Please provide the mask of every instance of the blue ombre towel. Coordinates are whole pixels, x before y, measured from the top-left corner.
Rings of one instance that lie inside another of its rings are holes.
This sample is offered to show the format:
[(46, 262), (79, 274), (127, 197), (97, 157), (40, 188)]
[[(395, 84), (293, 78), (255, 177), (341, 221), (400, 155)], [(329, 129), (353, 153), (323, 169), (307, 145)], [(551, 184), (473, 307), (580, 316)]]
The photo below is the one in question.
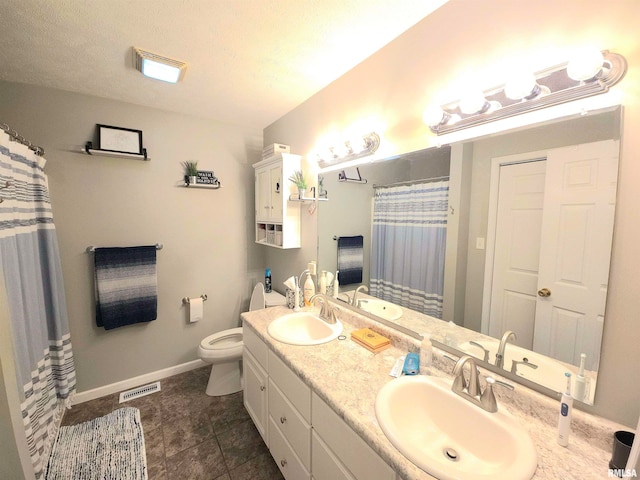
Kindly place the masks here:
[(96, 324), (108, 330), (127, 325), (155, 320), (157, 316), (156, 246), (140, 246), (121, 248), (95, 248), (95, 255)]
[(340, 285), (345, 285), (358, 283), (362, 283), (363, 271), (363, 235), (358, 236), (344, 237), (338, 237), (337, 260), (337, 267), (339, 271), (338, 280)]

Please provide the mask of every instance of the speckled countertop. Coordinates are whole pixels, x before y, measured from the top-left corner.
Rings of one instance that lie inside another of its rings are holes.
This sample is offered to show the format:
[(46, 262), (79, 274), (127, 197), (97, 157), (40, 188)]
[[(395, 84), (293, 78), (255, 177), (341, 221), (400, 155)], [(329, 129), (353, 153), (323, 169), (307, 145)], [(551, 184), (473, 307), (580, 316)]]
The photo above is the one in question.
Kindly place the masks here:
[[(268, 309), (242, 313), (243, 325), (252, 328), (289, 367), (308, 385), (403, 478), (420, 480), (434, 478), (405, 458), (387, 439), (377, 423), (374, 406), (377, 391), (392, 378), (389, 373), (397, 359), (410, 351), (420, 351), (419, 341), (347, 309), (338, 307), (338, 317), (344, 325), (345, 340), (335, 340), (325, 344), (313, 346), (295, 346), (282, 343), (271, 338), (266, 330), (271, 321), (292, 311), (284, 307), (273, 307)], [(533, 479), (576, 479), (607, 478), (613, 432), (625, 427), (574, 409), (569, 448), (563, 448), (556, 443), (558, 402), (517, 384), (513, 392), (502, 389), (496, 389), (499, 408), (506, 410), (518, 419), (534, 441), (538, 456), (538, 467)], [(392, 339), (392, 347), (377, 354), (373, 354), (349, 339), (351, 331), (367, 326)], [(443, 357), (440, 350), (434, 349), (434, 363), (431, 375), (449, 377), (453, 364)]]

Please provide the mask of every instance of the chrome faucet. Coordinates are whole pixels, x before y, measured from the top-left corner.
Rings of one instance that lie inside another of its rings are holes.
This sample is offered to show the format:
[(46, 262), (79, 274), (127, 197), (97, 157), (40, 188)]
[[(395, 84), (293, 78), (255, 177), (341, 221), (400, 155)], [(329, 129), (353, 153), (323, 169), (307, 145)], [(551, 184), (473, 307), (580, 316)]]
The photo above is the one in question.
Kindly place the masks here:
[(489, 362), (489, 350), (479, 343), (474, 341), (469, 341), (469, 344), (477, 347), (483, 350), (483, 359), (481, 359), (485, 362)]
[(337, 320), (335, 309), (330, 305), (327, 295), (319, 293), (314, 295), (310, 299), (310, 303), (313, 305), (316, 299), (321, 299), (322, 305), (319, 316), (321, 319), (330, 324), (336, 324)]
[[(477, 366), (474, 359), (467, 355), (460, 357), (455, 366), (453, 371), (454, 379), (452, 390), (456, 393), (466, 398), (465, 394), (475, 398), (480, 393), (479, 376)], [(468, 384), (465, 378), (463, 368), (466, 363), (469, 363), (470, 375)]]
[[(454, 379), (452, 387), (453, 392), (490, 413), (498, 412), (497, 404), (493, 390), (493, 385), (496, 384), (514, 390), (512, 385), (496, 380), (491, 377), (486, 378), (487, 384), (484, 391), (481, 392), (479, 380), (479, 373), (474, 359), (468, 355), (464, 355), (458, 359), (453, 371)], [(469, 363), (470, 371), (470, 376), (468, 384), (464, 375), (464, 365)]]
[(504, 363), (505, 349), (507, 344), (510, 339), (516, 340), (517, 338), (516, 333), (510, 330), (506, 330), (500, 341), (497, 353), (496, 354), (495, 366), (499, 368), (504, 368)]
[(359, 292), (363, 290), (368, 293), (369, 289), (366, 285), (359, 285), (361, 286), (357, 287), (354, 293), (352, 298), (351, 305), (356, 307), (358, 306), (357, 301), (357, 297)]

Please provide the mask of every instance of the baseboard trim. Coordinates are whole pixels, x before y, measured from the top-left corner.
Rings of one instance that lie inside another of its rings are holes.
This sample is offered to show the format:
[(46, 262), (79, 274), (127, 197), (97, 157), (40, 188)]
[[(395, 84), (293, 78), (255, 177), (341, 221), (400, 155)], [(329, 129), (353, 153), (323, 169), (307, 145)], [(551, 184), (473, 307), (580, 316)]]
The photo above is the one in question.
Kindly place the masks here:
[(171, 376), (189, 371), (207, 365), (204, 361), (198, 359), (193, 361), (152, 372), (125, 380), (100, 387), (82, 392), (77, 392), (72, 401), (72, 405), (76, 405), (108, 395), (116, 393), (148, 383), (157, 381)]

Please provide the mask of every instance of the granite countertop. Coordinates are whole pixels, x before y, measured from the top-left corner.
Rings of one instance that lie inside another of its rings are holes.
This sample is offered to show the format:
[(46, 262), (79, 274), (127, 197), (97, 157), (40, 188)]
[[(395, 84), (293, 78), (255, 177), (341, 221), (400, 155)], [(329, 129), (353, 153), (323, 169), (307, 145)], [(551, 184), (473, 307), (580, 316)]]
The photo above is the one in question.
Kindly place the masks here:
[[(308, 385), (403, 478), (419, 480), (434, 478), (408, 460), (390, 443), (378, 425), (374, 405), (377, 393), (382, 386), (394, 378), (388, 374), (398, 358), (410, 351), (420, 351), (420, 341), (337, 305), (338, 317), (343, 324), (346, 340), (336, 340), (316, 346), (297, 346), (285, 344), (271, 338), (266, 330), (271, 321), (292, 311), (284, 307), (274, 307), (242, 314), (243, 325), (252, 328), (289, 367)], [(608, 462), (611, 456), (612, 433), (625, 427), (574, 409), (572, 428), (569, 447), (563, 448), (556, 443), (557, 429), (558, 402), (517, 384), (514, 392), (496, 388), (499, 408), (507, 411), (517, 418), (530, 435), (538, 452), (538, 467), (533, 479), (604, 478), (608, 477)], [(392, 339), (392, 346), (375, 355), (349, 339), (351, 331), (363, 327), (369, 327)], [(434, 349), (434, 361), (430, 373), (435, 376), (450, 377), (453, 364), (443, 356), (444, 352)], [(318, 309), (304, 308), (314, 311)]]

